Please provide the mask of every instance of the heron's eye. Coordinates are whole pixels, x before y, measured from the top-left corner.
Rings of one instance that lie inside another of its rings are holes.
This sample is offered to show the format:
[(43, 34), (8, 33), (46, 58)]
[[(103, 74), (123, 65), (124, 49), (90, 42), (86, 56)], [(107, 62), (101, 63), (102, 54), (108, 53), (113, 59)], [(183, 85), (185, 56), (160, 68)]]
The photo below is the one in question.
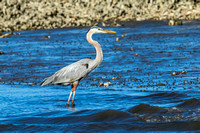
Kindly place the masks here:
[(98, 30), (101, 30), (99, 27)]

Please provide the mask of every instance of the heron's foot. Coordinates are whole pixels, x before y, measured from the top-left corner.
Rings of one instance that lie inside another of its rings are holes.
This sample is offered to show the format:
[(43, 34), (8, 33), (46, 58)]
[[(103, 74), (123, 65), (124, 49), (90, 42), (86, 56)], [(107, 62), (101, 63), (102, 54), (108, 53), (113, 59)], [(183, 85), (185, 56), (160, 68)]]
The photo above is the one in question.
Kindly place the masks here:
[(69, 103), (67, 102), (66, 106), (70, 107), (69, 106)]
[(75, 107), (74, 101), (72, 101), (72, 107)]
[(72, 108), (76, 107), (75, 106), (75, 104), (72, 104)]

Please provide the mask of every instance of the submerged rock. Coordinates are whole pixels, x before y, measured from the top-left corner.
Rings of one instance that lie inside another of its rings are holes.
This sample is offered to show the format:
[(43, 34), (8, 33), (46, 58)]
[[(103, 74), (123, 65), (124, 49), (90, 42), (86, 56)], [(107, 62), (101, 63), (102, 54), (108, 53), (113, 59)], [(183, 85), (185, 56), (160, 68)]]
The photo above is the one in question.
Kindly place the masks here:
[(4, 52), (2, 51), (0, 51), (0, 55), (4, 54)]
[(0, 38), (6, 38), (11, 37), (9, 36), (13, 34), (13, 30), (14, 30), (12, 26), (10, 29), (9, 27), (9, 31), (11, 32), (7, 33), (6, 33), (2, 35), (0, 33)]
[(162, 83), (158, 83), (160, 84), (156, 84), (155, 86), (166, 86), (166, 84)]
[(11, 33), (6, 33), (2, 35), (1, 34), (0, 38), (6, 38), (10, 37)]
[(183, 25), (183, 22), (180, 20), (169, 20), (168, 25), (172, 26), (177, 25)]

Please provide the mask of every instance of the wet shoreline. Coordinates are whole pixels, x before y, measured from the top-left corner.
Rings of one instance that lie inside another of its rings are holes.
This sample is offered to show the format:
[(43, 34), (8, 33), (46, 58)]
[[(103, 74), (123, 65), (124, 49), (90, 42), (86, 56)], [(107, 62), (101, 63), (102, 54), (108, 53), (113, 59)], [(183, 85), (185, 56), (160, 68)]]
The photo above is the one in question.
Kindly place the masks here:
[(151, 20), (200, 20), (200, 5), (199, 1), (189, 0), (178, 1), (170, 0), (167, 1), (163, 0), (149, 1), (145, 0), (132, 2), (128, 0), (122, 1), (124, 2), (118, 0), (114, 1), (107, 0), (105, 1), (83, 1), (79, 0), (75, 1), (71, 0), (67, 1), (61, 0), (55, 0), (51, 1), (47, 0), (43, 1), (35, 0), (37, 1), (29, 0), (31, 1), (19, 0), (13, 0), (11, 1), (2, 1), (0, 4), (0, 21), (0, 33), (6, 31), (14, 30), (15, 31), (41, 29), (47, 29), (69, 27), (79, 27), (92, 26), (101, 23), (102, 26), (120, 26), (120, 22), (132, 20), (136, 21)]

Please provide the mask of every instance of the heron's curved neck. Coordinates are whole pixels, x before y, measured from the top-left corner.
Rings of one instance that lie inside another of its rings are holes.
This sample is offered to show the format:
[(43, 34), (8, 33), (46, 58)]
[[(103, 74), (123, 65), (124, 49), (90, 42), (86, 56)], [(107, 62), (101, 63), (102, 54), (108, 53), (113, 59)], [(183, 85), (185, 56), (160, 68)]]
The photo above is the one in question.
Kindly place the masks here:
[(87, 39), (89, 43), (95, 47), (96, 51), (96, 57), (94, 61), (98, 63), (100, 63), (98, 65), (101, 63), (103, 59), (103, 52), (101, 46), (98, 42), (93, 40), (92, 37), (93, 33), (89, 31), (87, 34)]

